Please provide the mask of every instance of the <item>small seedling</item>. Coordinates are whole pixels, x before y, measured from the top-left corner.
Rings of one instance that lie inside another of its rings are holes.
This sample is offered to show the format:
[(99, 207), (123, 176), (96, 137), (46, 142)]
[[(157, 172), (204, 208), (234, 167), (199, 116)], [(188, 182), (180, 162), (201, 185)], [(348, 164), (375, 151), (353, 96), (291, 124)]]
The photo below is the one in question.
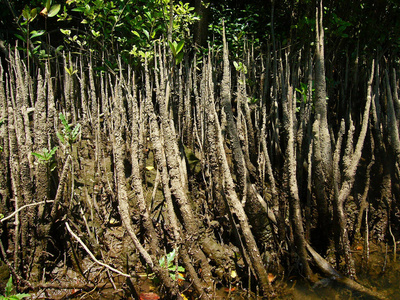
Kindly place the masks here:
[(59, 113), (59, 117), (63, 125), (63, 127), (62, 132), (57, 132), (57, 136), (61, 142), (62, 143), (66, 145), (71, 146), (77, 139), (80, 133), (80, 123), (73, 127), (72, 124), (69, 124), (64, 115), (65, 114)]
[(12, 294), (14, 289), (14, 286), (12, 282), (12, 276), (10, 276), (5, 288), (5, 295), (0, 295), (0, 300), (17, 300), (29, 297), (32, 296), (29, 294), (24, 294), (26, 293), (19, 294), (21, 293), (16, 294)]
[(179, 273), (181, 273), (185, 272), (185, 268), (181, 266), (176, 266), (174, 263), (174, 262), (176, 254), (175, 248), (174, 250), (167, 254), (166, 259), (167, 259), (165, 263), (165, 257), (162, 257), (159, 261), (159, 265), (164, 268), (167, 266), (170, 276), (173, 280), (176, 280), (176, 276), (175, 275), (176, 271), (178, 271), (178, 279), (180, 280), (184, 280), (184, 277)]
[(49, 151), (47, 148), (43, 148), (42, 151), (42, 153), (32, 152), (32, 156), (33, 155), (38, 158), (39, 162), (41, 163), (48, 164), (50, 168), (50, 171), (52, 171), (55, 169), (56, 165), (54, 161), (54, 155), (58, 148), (59, 147), (55, 147)]
[[(185, 272), (185, 268), (181, 266), (177, 267), (174, 263), (174, 262), (176, 254), (175, 248), (174, 250), (167, 254), (166, 256), (166, 260), (165, 262), (165, 257), (162, 257), (159, 261), (159, 265), (163, 268), (168, 268), (169, 273), (171, 278), (174, 280), (178, 279), (179, 280), (185, 280), (185, 279), (181, 273)], [(152, 273), (147, 275), (149, 278), (153, 280), (153, 279), (158, 280), (156, 277), (154, 273)], [(178, 278), (176, 278), (176, 271), (178, 271)]]

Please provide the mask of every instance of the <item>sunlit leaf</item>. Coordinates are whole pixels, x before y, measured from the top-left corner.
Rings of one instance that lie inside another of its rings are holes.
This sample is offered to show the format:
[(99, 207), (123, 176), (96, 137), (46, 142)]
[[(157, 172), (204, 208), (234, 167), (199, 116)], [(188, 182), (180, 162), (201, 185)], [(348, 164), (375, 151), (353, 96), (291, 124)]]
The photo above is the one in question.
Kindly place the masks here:
[(181, 40), (176, 47), (176, 52), (177, 54), (180, 53), (183, 48), (185, 42), (183, 41), (185, 40)]
[(38, 31), (32, 31), (31, 34), (31, 39), (35, 38), (36, 37), (43, 36), (41, 35), (45, 34), (45, 31), (44, 30), (40, 30)]
[(168, 43), (170, 47), (172, 53), (175, 58), (176, 55), (176, 49), (173, 43), (169, 41), (168, 42)]
[(143, 28), (142, 30), (145, 35), (147, 38), (147, 39), (151, 39), (150, 38), (149, 32), (145, 29)]
[(55, 16), (60, 10), (61, 6), (60, 4), (56, 4), (52, 6), (51, 5), (50, 11), (48, 13), (48, 17), (50, 17), (50, 18)]

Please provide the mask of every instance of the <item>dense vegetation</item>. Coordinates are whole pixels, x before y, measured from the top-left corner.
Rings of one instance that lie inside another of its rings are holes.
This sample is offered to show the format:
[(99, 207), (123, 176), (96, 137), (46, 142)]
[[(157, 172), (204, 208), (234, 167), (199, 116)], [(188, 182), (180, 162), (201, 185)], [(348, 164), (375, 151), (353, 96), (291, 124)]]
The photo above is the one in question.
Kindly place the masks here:
[[(190, 3), (167, 0), (135, 1), (69, 0), (65, 2), (3, 0), (5, 9), (1, 10), (0, 129), (1, 262), (0, 271), (5, 270), (4, 285), (8, 282), (7, 298), (11, 293), (10, 272), (19, 291), (40, 294), (43, 290), (70, 289), (81, 295), (108, 282), (115, 289), (123, 288), (123, 295), (144, 298), (142, 273), (153, 280), (157, 293), (166, 297), (211, 299), (226, 286), (229, 296), (234, 294), (233, 285), (248, 297), (263, 295), (266, 299), (285, 293), (285, 279), (296, 275), (311, 284), (324, 276), (358, 293), (378, 298), (391, 297), (390, 293), (369, 288), (373, 283), (359, 275), (370, 271), (370, 249), (385, 245), (385, 264), (396, 261), (396, 241), (400, 239), (399, 201), (400, 149), (399, 127), (400, 111), (398, 71), (400, 42), (399, 6), (396, 1), (236, 1), (194, 1)], [(127, 286), (117, 282), (120, 277), (126, 278)]]

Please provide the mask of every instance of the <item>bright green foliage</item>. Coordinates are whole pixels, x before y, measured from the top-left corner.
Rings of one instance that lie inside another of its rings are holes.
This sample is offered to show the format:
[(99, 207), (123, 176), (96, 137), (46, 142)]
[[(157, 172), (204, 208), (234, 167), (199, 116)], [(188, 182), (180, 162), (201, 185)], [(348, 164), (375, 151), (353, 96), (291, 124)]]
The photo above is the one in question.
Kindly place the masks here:
[[(106, 1), (100, 0), (67, 0), (68, 7), (61, 16), (59, 20), (67, 20), (69, 15), (77, 16), (81, 19), (78, 33), (68, 29), (60, 30), (65, 36), (65, 41), (73, 47), (78, 46), (80, 50), (85, 49), (92, 51), (106, 54), (106, 60), (119, 54), (127, 62), (134, 62), (142, 60), (153, 55), (154, 41), (167, 38), (171, 6), (169, 0), (153, 0), (147, 1), (127, 0)], [(173, 40), (184, 41), (190, 37), (189, 26), (199, 19), (193, 13), (194, 8), (185, 3), (180, 2), (172, 7), (173, 11), (172, 36)]]
[[(300, 93), (303, 99), (304, 103), (308, 102), (307, 101), (308, 86), (309, 85), (301, 82), (300, 84), (300, 88), (296, 88), (295, 90), (299, 93)], [(298, 103), (299, 102), (302, 100), (298, 99)], [(315, 91), (315, 89), (312, 89), (312, 91)]]
[(55, 169), (56, 165), (56, 164), (54, 161), (54, 155), (56, 152), (58, 148), (59, 147), (55, 147), (50, 150), (50, 152), (47, 148), (43, 148), (41, 153), (32, 152), (32, 156), (33, 155), (38, 158), (39, 162), (41, 163), (48, 164), (51, 172), (52, 171)]
[(12, 282), (12, 276), (10, 276), (5, 288), (5, 295), (0, 295), (0, 300), (17, 300), (25, 298), (30, 297), (30, 294), (24, 294), (26, 293), (20, 294), (13, 294), (14, 288), (14, 286)]
[[(185, 272), (185, 268), (181, 266), (179, 266), (177, 267), (174, 263), (174, 262), (176, 254), (175, 248), (174, 250), (167, 254), (166, 259), (167, 259), (165, 263), (165, 257), (162, 257), (159, 261), (159, 265), (164, 268), (167, 267), (169, 271), (170, 275), (173, 280), (176, 280), (176, 276), (175, 275), (176, 271), (181, 272)], [(178, 272), (178, 279), (184, 280), (184, 279)]]
[[(40, 37), (46, 33), (46, 30), (30, 30), (30, 23), (34, 21), (37, 17), (39, 15), (47, 19), (56, 16), (61, 9), (61, 5), (59, 4), (52, 5), (52, 0), (46, 0), (44, 6), (45, 7), (41, 9), (37, 7), (31, 8), (30, 6), (26, 5), (22, 12), (18, 21), (23, 20), (18, 28), (22, 34), (14, 34), (18, 39), (24, 42), (27, 46), (26, 48), (20, 47), (19, 50), (25, 51), (30, 55), (38, 55), (41, 59), (49, 57), (49, 55), (45, 49), (41, 49), (42, 43)], [(29, 44), (34, 45), (33, 50), (29, 48)]]
[(239, 62), (233, 61), (233, 64), (236, 70), (236, 71), (240, 72), (244, 72), (242, 73), (247, 74), (247, 69), (246, 65), (241, 62), (237, 63)]
[(52, 0), (47, 0), (45, 6), (41, 12), (40, 13), (42, 16), (47, 17), (51, 17), (49, 18), (56, 16), (60, 10), (61, 9), (61, 5), (60, 4), (56, 4), (52, 5)]
[(184, 39), (177, 44), (176, 41), (172, 42), (168, 41), (172, 54), (175, 59), (176, 65), (177, 65), (182, 61), (184, 53), (182, 50), (184, 45)]
[(71, 146), (77, 139), (80, 133), (80, 123), (73, 127), (72, 124), (69, 124), (64, 115), (65, 114), (59, 113), (59, 117), (63, 125), (63, 127), (62, 132), (57, 132), (57, 136), (61, 142), (62, 143), (68, 146)]

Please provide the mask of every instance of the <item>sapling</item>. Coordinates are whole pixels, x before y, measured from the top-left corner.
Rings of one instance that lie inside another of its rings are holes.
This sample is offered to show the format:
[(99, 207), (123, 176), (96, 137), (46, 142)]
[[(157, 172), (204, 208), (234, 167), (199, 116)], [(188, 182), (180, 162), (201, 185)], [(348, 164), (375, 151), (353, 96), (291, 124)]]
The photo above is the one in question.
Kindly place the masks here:
[[(180, 274), (184, 272), (185, 272), (185, 267), (181, 266), (175, 264), (176, 250), (174, 249), (173, 251), (169, 252), (166, 256), (159, 259), (159, 263), (160, 267), (165, 268), (167, 268), (169, 272), (171, 278), (174, 280), (178, 279), (179, 280), (185, 280), (185, 278)], [(149, 274), (149, 278), (154, 279), (156, 274), (153, 273)], [(176, 272), (178, 272), (178, 278), (176, 278)]]
[(10, 276), (5, 288), (5, 293), (4, 295), (0, 295), (0, 300), (17, 300), (29, 297), (31, 296), (30, 294), (22, 293), (12, 294), (14, 289), (14, 286), (12, 282), (12, 276)]
[(57, 146), (49, 150), (47, 148), (43, 148), (41, 153), (33, 152), (31, 154), (38, 158), (39, 162), (42, 163), (46, 164), (48, 166), (48, 170), (51, 172), (55, 169), (56, 165), (54, 161), (54, 155), (56, 152), (58, 148)]
[(79, 123), (73, 127), (72, 124), (69, 124), (65, 117), (63, 113), (59, 113), (59, 117), (63, 125), (63, 128), (61, 132), (56, 132), (57, 136), (61, 142), (63, 144), (68, 148), (72, 148), (72, 144), (76, 142), (79, 136), (80, 132), (80, 125)]

